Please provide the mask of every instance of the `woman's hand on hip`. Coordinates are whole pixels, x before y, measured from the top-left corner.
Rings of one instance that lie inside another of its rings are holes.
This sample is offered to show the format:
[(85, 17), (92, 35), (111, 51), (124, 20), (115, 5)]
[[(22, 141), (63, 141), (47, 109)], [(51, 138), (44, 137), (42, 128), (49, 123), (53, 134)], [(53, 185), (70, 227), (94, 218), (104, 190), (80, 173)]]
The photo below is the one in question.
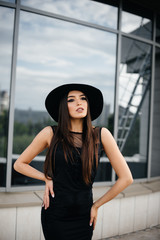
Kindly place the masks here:
[(90, 213), (90, 226), (94, 225), (93, 226), (93, 231), (95, 228), (95, 227), (97, 220), (98, 213), (98, 209), (93, 203)]
[(45, 186), (45, 190), (43, 198), (43, 205), (45, 209), (46, 210), (49, 206), (50, 202), (49, 204), (49, 194), (51, 194), (51, 195), (54, 199), (55, 194), (54, 196), (53, 186), (53, 182), (52, 179), (46, 179), (45, 181), (46, 185)]

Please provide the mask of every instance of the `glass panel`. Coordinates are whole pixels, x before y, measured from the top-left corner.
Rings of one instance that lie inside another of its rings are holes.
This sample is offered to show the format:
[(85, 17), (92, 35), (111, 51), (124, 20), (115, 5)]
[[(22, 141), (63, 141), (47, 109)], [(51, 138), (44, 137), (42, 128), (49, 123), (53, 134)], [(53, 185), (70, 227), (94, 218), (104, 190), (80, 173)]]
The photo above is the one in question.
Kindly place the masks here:
[(160, 15), (157, 15), (156, 20), (156, 40), (159, 44), (160, 42)]
[(118, 135), (118, 144), (121, 151), (127, 161), (129, 166), (131, 169), (134, 178), (143, 178), (147, 177), (147, 158), (148, 136), (149, 113), (150, 97), (150, 92), (151, 70), (151, 46), (147, 44), (124, 37), (122, 39), (122, 51), (120, 71), (119, 86), (119, 112)]
[(133, 34), (144, 38), (151, 39), (152, 39), (152, 14), (148, 11), (150, 10), (145, 10), (145, 8), (135, 4), (131, 3), (128, 4), (128, 1), (124, 1), (123, 7), (122, 18), (122, 30), (123, 32)]
[(1, 0), (5, 2), (15, 3), (15, 0)]
[(154, 96), (154, 100), (153, 107), (154, 105), (153, 112), (153, 126), (152, 145), (152, 149), (151, 166), (151, 176), (154, 177), (160, 176), (160, 162), (159, 158), (160, 154), (160, 67), (159, 69), (160, 63), (160, 48), (156, 48), (155, 67), (155, 77)]
[[(54, 19), (25, 12), (21, 12), (20, 19), (18, 59), (15, 103), (14, 137), (13, 146), (13, 163), (18, 156), (27, 146), (38, 132), (45, 126), (55, 124), (50, 118), (45, 109), (44, 102), (47, 95), (52, 89), (59, 85), (66, 83), (79, 82), (93, 85), (98, 87), (103, 91), (105, 102), (103, 113), (93, 124), (107, 127), (113, 132), (114, 93), (115, 81), (116, 44), (116, 35), (106, 32)], [(37, 184), (41, 184), (41, 182), (24, 177), (18, 174), (13, 171), (12, 178), (12, 185)], [(44, 159), (44, 151), (32, 162), (36, 168), (42, 171)], [(108, 167), (103, 175), (103, 179), (99, 176), (98, 180), (111, 179), (111, 172), (110, 167)], [(108, 160), (103, 156), (103, 164), (109, 166), (109, 165)], [(107, 170), (110, 172), (106, 175)]]
[(7, 151), (8, 131), (8, 116), (9, 104), (10, 82), (11, 63), (12, 49), (13, 32), (14, 14), (14, 10), (8, 8), (2, 7), (0, 7), (0, 61), (0, 71), (1, 75), (0, 80), (0, 187), (5, 186), (6, 182), (6, 167)]
[[(68, 1), (62, 0), (58, 0), (60, 1), (54, 0), (45, 0), (47, 1), (39, 0), (35, 1), (29, 0), (23, 0), (21, 1), (23, 5), (28, 6), (39, 9), (62, 15), (73, 18), (86, 21), (107, 27), (113, 28), (117, 28), (117, 19), (118, 11), (117, 7), (108, 5), (103, 3), (94, 1), (86, 0), (80, 0), (82, 1), (76, 0), (66, 0)], [(119, 1), (113, 1), (117, 3)]]

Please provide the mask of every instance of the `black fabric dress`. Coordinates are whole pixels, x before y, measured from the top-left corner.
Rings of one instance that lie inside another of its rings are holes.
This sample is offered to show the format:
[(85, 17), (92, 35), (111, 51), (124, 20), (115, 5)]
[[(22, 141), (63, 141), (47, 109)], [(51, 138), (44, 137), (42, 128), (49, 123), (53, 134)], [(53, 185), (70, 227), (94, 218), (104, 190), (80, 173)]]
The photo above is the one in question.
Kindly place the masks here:
[[(74, 162), (69, 159), (67, 163), (65, 159), (62, 145), (60, 143), (57, 147), (55, 155), (55, 168), (53, 182), (53, 188), (55, 195), (55, 197), (50, 196), (50, 205), (46, 210), (42, 207), (41, 215), (42, 227), (44, 235), (46, 240), (91, 240), (93, 232), (93, 226), (89, 226), (90, 218), (90, 210), (92, 206), (93, 202), (92, 191), (92, 186), (96, 173), (96, 160), (93, 167), (92, 172), (92, 182), (90, 185), (86, 185), (83, 180), (82, 175), (81, 153), (82, 139), (82, 134), (80, 133), (72, 132), (75, 144), (72, 151)], [(99, 162), (102, 146), (100, 137), (100, 133), (101, 129), (96, 129), (99, 134), (98, 155), (98, 162)], [(55, 130), (53, 126), (53, 133)]]

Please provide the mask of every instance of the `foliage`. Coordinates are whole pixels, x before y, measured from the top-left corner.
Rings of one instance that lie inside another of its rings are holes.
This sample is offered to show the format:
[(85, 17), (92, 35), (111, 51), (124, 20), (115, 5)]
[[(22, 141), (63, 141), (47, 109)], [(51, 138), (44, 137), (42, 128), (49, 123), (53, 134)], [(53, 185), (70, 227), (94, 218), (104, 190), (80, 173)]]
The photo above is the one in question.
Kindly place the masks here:
[[(13, 149), (13, 153), (17, 154), (21, 154), (24, 150), (32, 141), (37, 134), (45, 127), (49, 125), (51, 125), (50, 126), (54, 124), (50, 119), (45, 119), (41, 122), (39, 122), (33, 123), (32, 121), (28, 121), (26, 124), (24, 123), (19, 122), (15, 121), (14, 124), (14, 138)], [(44, 154), (43, 152), (42, 155)]]
[[(31, 121), (26, 122), (28, 123), (17, 122), (19, 121), (14, 121), (14, 130), (13, 149), (13, 153), (16, 154), (21, 154), (24, 150), (31, 142), (36, 135), (45, 127), (49, 125), (53, 125), (57, 124), (50, 119), (50, 118), (46, 119), (42, 120), (44, 121), (34, 123)], [(7, 153), (8, 130), (8, 111), (3, 111), (0, 116), (0, 157), (6, 157)], [(44, 153), (45, 152), (41, 153), (44, 154)]]
[(8, 127), (8, 111), (4, 110), (0, 115), (0, 157), (6, 157), (7, 155), (7, 143)]

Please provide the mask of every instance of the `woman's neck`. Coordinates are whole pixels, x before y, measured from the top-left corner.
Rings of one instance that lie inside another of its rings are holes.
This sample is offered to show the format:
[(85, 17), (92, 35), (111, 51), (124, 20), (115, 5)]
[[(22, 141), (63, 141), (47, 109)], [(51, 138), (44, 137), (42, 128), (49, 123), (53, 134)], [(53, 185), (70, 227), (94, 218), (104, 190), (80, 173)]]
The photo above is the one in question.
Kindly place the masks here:
[(83, 132), (83, 119), (71, 119), (71, 127), (70, 131), (75, 132)]

